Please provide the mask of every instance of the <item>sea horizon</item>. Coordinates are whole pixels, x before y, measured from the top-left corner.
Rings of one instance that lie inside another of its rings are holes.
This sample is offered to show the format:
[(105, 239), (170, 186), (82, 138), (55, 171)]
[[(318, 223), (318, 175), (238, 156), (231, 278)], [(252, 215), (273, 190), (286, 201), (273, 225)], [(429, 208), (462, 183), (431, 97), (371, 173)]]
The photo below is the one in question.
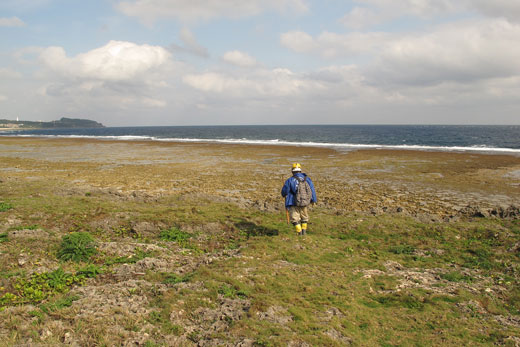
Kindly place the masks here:
[(65, 138), (84, 138), (129, 141), (194, 142), (203, 142), (237, 144), (281, 145), (291, 146), (322, 147), (347, 150), (358, 149), (402, 149), (432, 151), (478, 152), (501, 153), (520, 153), (520, 125), (445, 125), (435, 124), (431, 125), (419, 124), (398, 125), (394, 124), (385, 125), (377, 124), (342, 124), (270, 125), (190, 125), (168, 126), (135, 126), (92, 128), (12, 130), (0, 133), (0, 136)]

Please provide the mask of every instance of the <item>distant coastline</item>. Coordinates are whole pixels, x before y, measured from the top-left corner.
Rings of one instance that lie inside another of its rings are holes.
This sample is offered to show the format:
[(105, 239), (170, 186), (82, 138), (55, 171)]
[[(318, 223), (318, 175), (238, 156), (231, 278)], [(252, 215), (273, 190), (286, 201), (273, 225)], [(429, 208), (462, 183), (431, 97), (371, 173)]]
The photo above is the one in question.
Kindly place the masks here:
[(98, 122), (86, 119), (77, 119), (62, 117), (61, 119), (53, 121), (46, 122), (42, 121), (28, 121), (14, 120), (0, 119), (0, 131), (30, 130), (31, 129), (50, 129), (83, 128), (104, 128), (105, 126)]

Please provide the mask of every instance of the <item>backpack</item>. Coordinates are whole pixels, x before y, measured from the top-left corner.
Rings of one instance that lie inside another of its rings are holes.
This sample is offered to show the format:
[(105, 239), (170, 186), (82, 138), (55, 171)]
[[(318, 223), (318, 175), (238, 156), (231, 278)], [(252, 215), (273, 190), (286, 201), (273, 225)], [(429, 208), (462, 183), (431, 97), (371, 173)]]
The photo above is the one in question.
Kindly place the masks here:
[(307, 177), (303, 178), (299, 177), (295, 177), (297, 180), (297, 189), (295, 198), (296, 206), (303, 207), (307, 206), (310, 204), (312, 197), (312, 191), (310, 186), (307, 180)]

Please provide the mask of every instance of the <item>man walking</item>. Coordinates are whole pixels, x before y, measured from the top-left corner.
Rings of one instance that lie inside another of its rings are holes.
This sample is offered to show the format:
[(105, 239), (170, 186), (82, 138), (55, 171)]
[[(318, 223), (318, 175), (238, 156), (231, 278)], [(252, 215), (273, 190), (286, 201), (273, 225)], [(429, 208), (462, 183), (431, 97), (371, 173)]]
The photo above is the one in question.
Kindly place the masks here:
[(305, 235), (307, 230), (307, 223), (309, 222), (308, 207), (311, 203), (316, 203), (317, 199), (315, 189), (312, 181), (306, 174), (301, 172), (301, 165), (298, 163), (292, 163), (292, 172), (293, 176), (286, 180), (281, 192), (282, 196), (285, 197), (285, 206), (289, 213), (290, 221), (293, 224), (298, 235)]

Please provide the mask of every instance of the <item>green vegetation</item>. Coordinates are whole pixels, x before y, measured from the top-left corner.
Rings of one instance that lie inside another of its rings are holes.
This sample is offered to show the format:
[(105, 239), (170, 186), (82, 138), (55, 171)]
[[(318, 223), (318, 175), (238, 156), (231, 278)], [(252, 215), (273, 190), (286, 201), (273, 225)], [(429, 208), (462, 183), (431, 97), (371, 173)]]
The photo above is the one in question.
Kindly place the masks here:
[[(307, 237), (297, 237), (281, 211), (273, 213), (241, 208), (231, 204), (169, 196), (146, 204), (95, 194), (57, 195), (50, 185), (37, 187), (43, 198), (28, 198), (31, 186), (14, 186), (12, 203), (20, 207), (18, 225), (57, 231), (42, 245), (41, 241), (19, 238), (7, 239), (7, 233), (0, 234), (0, 305), (3, 323), (13, 334), (9, 341), (12, 345), (40, 337), (39, 332), (53, 327), (52, 322), (58, 321), (84, 345), (123, 344), (125, 337), (147, 333), (142, 343), (149, 346), (166, 346), (181, 337), (186, 341), (200, 342), (212, 339), (222, 344), (249, 339), (257, 346), (281, 346), (291, 342), (317, 346), (368, 345), (375, 346), (492, 345), (514, 346), (514, 338), (520, 337), (520, 327), (515, 323), (520, 317), (520, 254), (516, 246), (520, 241), (520, 222), (516, 220), (478, 219), (446, 223), (423, 223), (408, 217), (390, 215), (374, 216), (335, 213), (315, 207)], [(102, 312), (89, 318), (75, 319), (79, 303), (89, 305), (94, 288), (107, 297), (102, 306), (93, 307)], [(126, 333), (116, 336), (110, 333), (113, 323)], [(31, 271), (41, 263), (54, 271)], [(32, 267), (19, 267), (22, 253)], [(34, 305), (29, 311), (5, 310), (10, 307), (28, 307)], [(63, 340), (63, 333), (53, 331), (59, 345)], [(91, 291), (69, 292), (78, 285)], [(28, 317), (33, 321), (26, 325), (19, 324)]]
[(166, 274), (163, 274), (164, 278), (163, 282), (161, 283), (172, 285), (178, 284), (179, 283), (188, 282), (192, 276), (191, 274), (182, 276), (178, 275), (174, 273), (170, 273)]
[(63, 297), (51, 302), (39, 306), (42, 312), (48, 314), (53, 312), (58, 311), (66, 307), (70, 307), (74, 301), (75, 301), (81, 298), (80, 297), (76, 295), (72, 296), (69, 296)]
[(65, 272), (61, 267), (56, 270), (51, 272), (35, 273), (26, 278), (18, 278), (13, 286), (15, 293), (6, 293), (0, 297), (0, 309), (4, 306), (15, 304), (33, 303), (37, 303), (54, 295), (67, 292), (71, 286), (84, 283), (85, 276)]
[(73, 232), (68, 235), (63, 236), (57, 255), (58, 258), (63, 261), (76, 261), (74, 262), (86, 261), (97, 252), (95, 242), (93, 238), (89, 233), (85, 232)]
[(180, 245), (185, 244), (187, 240), (191, 238), (193, 235), (189, 233), (180, 230), (176, 227), (172, 227), (169, 229), (161, 231), (160, 235), (160, 239), (166, 241), (170, 241), (179, 243)]
[(0, 128), (26, 129), (39, 128), (44, 128), (42, 129), (51, 128), (100, 128), (104, 127), (102, 124), (91, 120), (83, 119), (76, 119), (63, 117), (58, 120), (48, 122), (38, 121), (18, 121), (12, 120), (0, 119)]
[(13, 208), (13, 205), (9, 203), (5, 202), (0, 202), (0, 212), (4, 212), (9, 210)]
[(94, 278), (98, 275), (103, 273), (104, 272), (103, 268), (95, 264), (88, 264), (83, 267), (79, 269), (76, 273), (77, 276), (83, 276), (87, 278)]

